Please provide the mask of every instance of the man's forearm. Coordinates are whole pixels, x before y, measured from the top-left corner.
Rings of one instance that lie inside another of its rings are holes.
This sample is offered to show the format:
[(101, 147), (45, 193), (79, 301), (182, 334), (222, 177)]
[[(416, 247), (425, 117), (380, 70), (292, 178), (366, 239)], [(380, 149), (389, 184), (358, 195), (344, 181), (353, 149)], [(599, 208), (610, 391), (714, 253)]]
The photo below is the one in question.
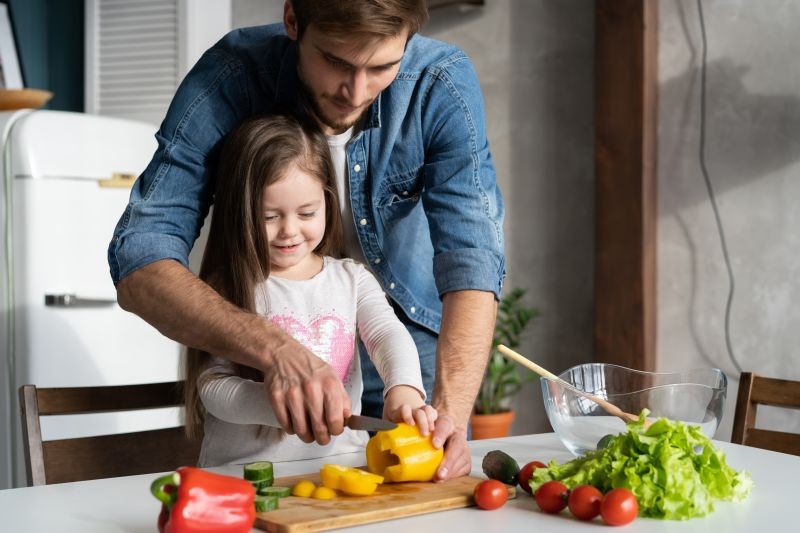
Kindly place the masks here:
[(459, 430), (465, 430), (478, 391), (483, 378), (483, 371), (490, 351), (497, 311), (497, 305), (493, 293), (480, 291), (459, 291), (446, 294), (443, 299), (442, 321), (437, 350), (436, 369), (436, 378), (433, 402), (434, 407), (452, 416)]
[(264, 388), (277, 421), (285, 431), (296, 434), (304, 442), (316, 441), (323, 446), (330, 441), (330, 436), (342, 433), (344, 420), (350, 413), (350, 399), (341, 381), (330, 366), (285, 332), (264, 318), (236, 307), (176, 261), (162, 260), (146, 266), (125, 277), (118, 285), (118, 299), (123, 308), (139, 315), (165, 335), (179, 342), (260, 370), (264, 373)]
[(285, 340), (286, 335), (281, 330), (257, 315), (243, 311), (226, 300), (182, 265), (174, 260), (162, 260), (143, 267), (122, 279), (117, 287), (118, 299), (122, 308), (140, 316), (166, 336), (176, 341), (254, 368), (263, 369), (270, 353), (274, 353)]

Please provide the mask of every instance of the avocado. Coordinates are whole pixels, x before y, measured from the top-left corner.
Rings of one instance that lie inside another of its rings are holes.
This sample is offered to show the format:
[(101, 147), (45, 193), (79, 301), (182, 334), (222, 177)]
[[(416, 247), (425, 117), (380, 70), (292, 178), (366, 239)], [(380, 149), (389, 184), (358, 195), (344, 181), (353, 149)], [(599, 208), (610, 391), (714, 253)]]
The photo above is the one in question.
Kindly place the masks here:
[(608, 434), (604, 436), (597, 442), (596, 449), (599, 450), (603, 449), (609, 446), (611, 442), (615, 436), (614, 434)]
[(484, 457), (482, 463), (482, 468), (484, 473), (488, 478), (497, 480), (509, 485), (516, 485), (518, 475), (520, 468), (516, 460), (503, 451), (498, 450), (494, 450), (487, 453)]

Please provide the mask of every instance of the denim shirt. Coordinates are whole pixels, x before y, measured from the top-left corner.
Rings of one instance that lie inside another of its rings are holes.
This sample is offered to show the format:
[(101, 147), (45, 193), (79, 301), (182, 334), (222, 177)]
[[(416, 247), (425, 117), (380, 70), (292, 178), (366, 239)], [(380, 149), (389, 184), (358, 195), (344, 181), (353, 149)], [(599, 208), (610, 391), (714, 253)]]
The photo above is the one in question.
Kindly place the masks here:
[[(438, 333), (441, 319), (441, 294), (470, 289), (493, 292), (499, 299), (504, 277), (503, 205), (486, 136), (482, 95), (474, 69), (464, 53), (451, 45), (417, 35), (410, 39), (395, 80), (379, 95), (365, 116), (364, 124), (347, 146), (347, 169), (353, 220), (343, 222), (355, 225), (365, 259), (385, 290), (411, 320)], [(128, 206), (119, 220), (109, 247), (109, 263), (114, 284), (140, 267), (168, 257), (188, 266), (188, 256), (213, 201), (215, 161), (226, 135), (241, 121), (252, 114), (289, 109), (299, 113), (296, 44), (285, 35), (282, 24), (234, 30), (206, 52), (181, 83), (156, 136), (159, 145), (151, 162), (133, 186)]]

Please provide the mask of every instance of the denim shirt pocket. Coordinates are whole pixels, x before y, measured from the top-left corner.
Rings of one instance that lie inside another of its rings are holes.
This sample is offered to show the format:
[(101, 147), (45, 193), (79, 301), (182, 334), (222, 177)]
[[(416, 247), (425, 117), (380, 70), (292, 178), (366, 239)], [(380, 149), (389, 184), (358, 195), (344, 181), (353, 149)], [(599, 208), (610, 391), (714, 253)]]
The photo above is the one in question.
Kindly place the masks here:
[(420, 203), (422, 184), (421, 174), (423, 167), (417, 169), (383, 180), (376, 203), (384, 229), (389, 230), (398, 222), (409, 216)]

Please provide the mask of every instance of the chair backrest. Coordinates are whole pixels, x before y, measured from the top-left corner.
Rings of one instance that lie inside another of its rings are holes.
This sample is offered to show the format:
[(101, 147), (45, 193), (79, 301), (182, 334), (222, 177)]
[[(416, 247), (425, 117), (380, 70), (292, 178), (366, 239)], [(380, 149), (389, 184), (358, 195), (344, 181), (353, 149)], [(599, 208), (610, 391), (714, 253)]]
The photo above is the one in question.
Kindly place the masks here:
[(735, 443), (777, 451), (790, 454), (800, 455), (800, 434), (754, 428), (758, 404), (789, 408), (800, 408), (800, 382), (787, 380), (763, 377), (746, 371), (741, 376), (738, 393), (731, 441)]
[(19, 390), (28, 486), (40, 485), (174, 470), (180, 466), (197, 464), (201, 441), (186, 439), (183, 426), (128, 433), (43, 441), (40, 422), (40, 416), (128, 411), (179, 406), (183, 405), (182, 382), (172, 382), (135, 385), (63, 388), (38, 388), (33, 385), (23, 385)]

